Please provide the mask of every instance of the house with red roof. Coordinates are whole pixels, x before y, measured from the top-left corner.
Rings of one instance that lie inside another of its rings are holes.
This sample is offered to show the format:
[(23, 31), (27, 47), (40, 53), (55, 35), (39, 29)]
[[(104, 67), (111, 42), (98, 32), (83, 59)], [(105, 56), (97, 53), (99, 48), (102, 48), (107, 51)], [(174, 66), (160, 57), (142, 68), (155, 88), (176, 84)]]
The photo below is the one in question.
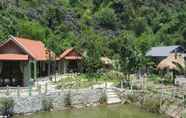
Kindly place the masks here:
[(66, 49), (63, 53), (62, 52), (58, 59), (58, 72), (62, 74), (67, 73), (81, 72), (82, 68), (82, 55), (77, 51), (73, 48), (68, 48), (70, 49)]
[(46, 48), (44, 44), (40, 41), (32, 40), (26, 38), (16, 37), (10, 36), (10, 38), (0, 45), (0, 86), (7, 86), (5, 85), (14, 86), (26, 86), (31, 78), (36, 80), (38, 76), (43, 76), (48, 74), (48, 69), (50, 65), (48, 64), (48, 60), (53, 59), (55, 55), (52, 51)]

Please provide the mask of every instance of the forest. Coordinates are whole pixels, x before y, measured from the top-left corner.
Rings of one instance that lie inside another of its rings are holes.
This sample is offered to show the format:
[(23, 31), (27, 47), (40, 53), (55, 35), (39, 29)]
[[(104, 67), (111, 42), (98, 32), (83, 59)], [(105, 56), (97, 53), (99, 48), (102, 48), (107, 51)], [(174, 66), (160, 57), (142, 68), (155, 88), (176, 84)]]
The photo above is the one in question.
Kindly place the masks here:
[(174, 45), (181, 45), (186, 47), (186, 0), (0, 0), (0, 41), (8, 40), (7, 39), (9, 35), (31, 38), (31, 39), (43, 41), (47, 47), (53, 50), (56, 54), (60, 54), (65, 49), (71, 47), (77, 48), (81, 52), (86, 52), (85, 56), (87, 71), (92, 72), (96, 71), (101, 66), (99, 58), (105, 56), (115, 60), (119, 60), (121, 67), (120, 71), (125, 72), (134, 72), (151, 62), (145, 57), (146, 51), (153, 46)]

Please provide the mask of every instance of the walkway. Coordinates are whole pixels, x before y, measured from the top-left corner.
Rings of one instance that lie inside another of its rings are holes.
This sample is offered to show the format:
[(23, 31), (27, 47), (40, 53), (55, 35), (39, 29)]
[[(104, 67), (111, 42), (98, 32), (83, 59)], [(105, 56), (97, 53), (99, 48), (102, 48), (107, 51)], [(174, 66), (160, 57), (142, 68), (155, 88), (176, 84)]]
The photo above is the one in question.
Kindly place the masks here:
[(107, 104), (114, 104), (121, 103), (121, 100), (114, 89), (113, 90), (114, 86), (112, 82), (108, 82), (106, 83), (101, 84), (97, 85), (94, 85), (93, 88), (100, 88), (104, 89), (106, 88), (106, 90), (105, 90), (107, 99)]
[(106, 91), (107, 100), (107, 104), (112, 104), (121, 103), (121, 100), (114, 89), (112, 88), (107, 88)]

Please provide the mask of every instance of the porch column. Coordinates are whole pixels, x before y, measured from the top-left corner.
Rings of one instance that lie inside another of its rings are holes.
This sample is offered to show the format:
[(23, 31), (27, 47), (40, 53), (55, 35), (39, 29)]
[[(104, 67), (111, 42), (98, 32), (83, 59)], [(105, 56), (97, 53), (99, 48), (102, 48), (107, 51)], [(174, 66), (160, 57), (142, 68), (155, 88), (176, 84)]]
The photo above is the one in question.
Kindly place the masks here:
[(24, 79), (23, 77), (24, 81), (23, 79), (24, 83), (24, 86), (28, 86), (31, 75), (30, 71), (31, 73), (30, 68), (30, 61), (28, 61), (24, 63), (24, 74), (23, 72)]
[(67, 73), (67, 67), (68, 63), (65, 59), (63, 62), (63, 72), (64, 74)]
[(48, 60), (48, 76), (50, 76), (51, 72), (50, 60), (49, 62)]
[(34, 66), (34, 80), (37, 80), (37, 61), (35, 61), (33, 62)]
[(60, 74), (63, 74), (64, 72), (64, 65), (63, 61), (60, 61)]
[(62, 73), (61, 68), (62, 64), (61, 66), (61, 61), (57, 62), (58, 69), (58, 73), (61, 74)]
[(77, 66), (78, 64), (78, 72), (81, 73), (82, 73), (83, 68), (82, 67), (82, 61), (80, 60), (78, 60), (77, 64), (78, 62)]

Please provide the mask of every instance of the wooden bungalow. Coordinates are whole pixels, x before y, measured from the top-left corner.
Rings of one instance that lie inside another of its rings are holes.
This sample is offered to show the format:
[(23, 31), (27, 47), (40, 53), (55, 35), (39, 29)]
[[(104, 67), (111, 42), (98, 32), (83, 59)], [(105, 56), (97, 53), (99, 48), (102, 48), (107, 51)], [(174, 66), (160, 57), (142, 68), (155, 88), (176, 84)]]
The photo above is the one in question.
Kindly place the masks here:
[(0, 45), (0, 86), (7, 86), (5, 85), (14, 86), (27, 86), (29, 83), (31, 79), (36, 80), (38, 76), (39, 77), (41, 76), (45, 76), (49, 73), (48, 71), (49, 66), (48, 62), (50, 55), (50, 50), (46, 48), (44, 44), (40, 41), (37, 41), (24, 38), (16, 37), (11, 36), (9, 39)]
[(67, 49), (59, 56), (58, 61), (58, 71), (60, 74), (69, 73), (81, 72), (82, 68), (82, 55), (79, 53), (73, 48), (68, 48), (70, 49)]
[(153, 47), (148, 51), (147, 50), (146, 56), (151, 58), (157, 63), (158, 63), (162, 60), (169, 56), (170, 54), (175, 53), (180, 53), (184, 54), (185, 52), (185, 50), (182, 46), (178, 45), (173, 45), (171, 46), (167, 46)]

